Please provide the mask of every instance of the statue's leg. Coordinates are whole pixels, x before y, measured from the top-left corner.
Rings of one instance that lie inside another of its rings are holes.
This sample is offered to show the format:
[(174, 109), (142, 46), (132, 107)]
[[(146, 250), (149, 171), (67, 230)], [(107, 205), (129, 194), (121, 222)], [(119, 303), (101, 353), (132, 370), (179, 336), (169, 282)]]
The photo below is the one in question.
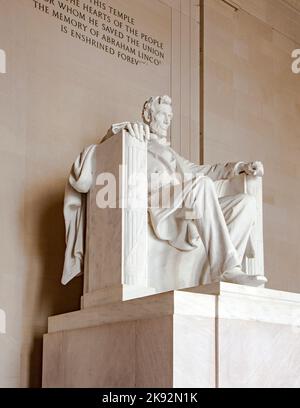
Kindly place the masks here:
[(207, 177), (197, 178), (190, 191), (186, 197), (185, 202), (186, 207), (192, 208), (196, 216), (195, 222), (207, 253), (210, 265), (212, 281), (218, 279), (223, 272), (241, 266), (237, 252), (231, 240), (225, 220), (217, 195), (214, 183), (210, 178)]
[(220, 198), (219, 201), (229, 232), (231, 240), (238, 253), (240, 263), (242, 263), (246, 248), (256, 215), (256, 202), (254, 197), (246, 194), (240, 194), (233, 196), (229, 196)]

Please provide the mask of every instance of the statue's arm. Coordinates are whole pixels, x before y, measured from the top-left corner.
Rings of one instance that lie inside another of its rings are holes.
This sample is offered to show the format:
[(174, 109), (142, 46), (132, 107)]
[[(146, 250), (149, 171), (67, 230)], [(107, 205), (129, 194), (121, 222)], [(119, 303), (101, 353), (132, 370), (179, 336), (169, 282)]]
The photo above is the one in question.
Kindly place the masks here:
[(264, 175), (264, 168), (262, 163), (257, 161), (256, 162), (246, 163), (241, 161), (239, 162), (231, 162), (223, 164), (207, 165), (198, 165), (191, 162), (184, 159), (184, 167), (186, 171), (195, 174), (200, 173), (205, 176), (209, 177), (214, 181), (225, 179), (230, 179), (238, 175), (243, 173), (254, 176), (261, 177)]
[(221, 164), (209, 165), (199, 166), (201, 170), (200, 171), (210, 178), (215, 181), (225, 179), (230, 179), (237, 175), (242, 173), (242, 167), (244, 163), (242, 162), (228, 162), (230, 163)]

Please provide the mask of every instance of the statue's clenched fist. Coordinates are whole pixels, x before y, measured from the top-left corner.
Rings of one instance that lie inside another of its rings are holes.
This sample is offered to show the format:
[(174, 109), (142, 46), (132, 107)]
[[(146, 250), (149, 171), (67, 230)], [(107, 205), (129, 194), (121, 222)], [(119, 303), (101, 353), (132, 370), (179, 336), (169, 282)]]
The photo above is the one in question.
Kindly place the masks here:
[(251, 175), (257, 177), (263, 177), (264, 175), (264, 168), (263, 164), (259, 161), (253, 161), (255, 162), (245, 163), (243, 162), (239, 163), (236, 169), (236, 174), (246, 173), (247, 175)]

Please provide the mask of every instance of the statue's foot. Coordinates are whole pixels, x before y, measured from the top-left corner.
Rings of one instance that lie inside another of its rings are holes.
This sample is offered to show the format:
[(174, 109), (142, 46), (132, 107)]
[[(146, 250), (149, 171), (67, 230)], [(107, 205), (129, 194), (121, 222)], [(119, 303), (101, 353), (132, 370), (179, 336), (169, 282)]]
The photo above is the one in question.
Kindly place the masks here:
[(262, 286), (268, 282), (267, 278), (265, 276), (261, 275), (249, 275), (245, 273), (239, 268), (238, 267), (230, 270), (226, 271), (221, 275), (220, 280), (222, 282), (232, 283), (234, 284), (245, 285), (249, 286), (258, 287)]

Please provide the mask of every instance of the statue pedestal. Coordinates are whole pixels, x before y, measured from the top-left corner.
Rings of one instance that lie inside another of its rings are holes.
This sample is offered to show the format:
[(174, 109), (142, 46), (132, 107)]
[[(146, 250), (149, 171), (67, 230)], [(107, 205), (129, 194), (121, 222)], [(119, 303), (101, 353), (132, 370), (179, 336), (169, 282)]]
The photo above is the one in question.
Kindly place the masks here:
[(43, 376), (43, 387), (246, 387), (300, 387), (300, 295), (271, 290), (221, 283), (184, 290), (169, 292), (132, 300), (107, 304), (97, 307), (86, 307), (80, 311), (49, 318), (49, 331), (44, 337)]

